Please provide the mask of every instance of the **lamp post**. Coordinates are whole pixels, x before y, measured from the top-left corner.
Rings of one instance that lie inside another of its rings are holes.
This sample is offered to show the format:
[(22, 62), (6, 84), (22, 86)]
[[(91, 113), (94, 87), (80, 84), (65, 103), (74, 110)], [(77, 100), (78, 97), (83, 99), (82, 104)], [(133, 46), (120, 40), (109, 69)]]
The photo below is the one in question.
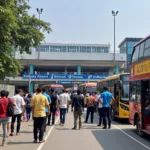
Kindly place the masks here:
[(38, 14), (39, 14), (39, 21), (40, 19), (40, 15), (42, 14), (43, 10), (43, 8), (40, 9), (38, 8), (36, 9)]
[(116, 47), (116, 32), (115, 34), (116, 30), (116, 27), (115, 18), (119, 12), (120, 11), (112, 11), (112, 15), (114, 16), (114, 62), (116, 58), (115, 59)]
[[(43, 11), (43, 8), (38, 9), (40, 8), (38, 8), (36, 9), (38, 14), (39, 14), (39, 21), (41, 18), (40, 17)], [(40, 59), (40, 45), (38, 48), (38, 59)], [(40, 28), (39, 29), (40, 31)]]

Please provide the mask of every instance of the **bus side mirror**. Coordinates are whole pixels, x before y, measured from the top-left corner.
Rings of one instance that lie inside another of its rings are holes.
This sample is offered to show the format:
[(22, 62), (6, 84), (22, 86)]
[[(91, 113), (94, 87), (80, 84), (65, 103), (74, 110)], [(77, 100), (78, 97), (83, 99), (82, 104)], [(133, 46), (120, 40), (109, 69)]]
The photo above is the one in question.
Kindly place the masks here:
[(122, 88), (122, 81), (120, 80), (118, 81), (117, 82), (117, 83), (120, 89)]

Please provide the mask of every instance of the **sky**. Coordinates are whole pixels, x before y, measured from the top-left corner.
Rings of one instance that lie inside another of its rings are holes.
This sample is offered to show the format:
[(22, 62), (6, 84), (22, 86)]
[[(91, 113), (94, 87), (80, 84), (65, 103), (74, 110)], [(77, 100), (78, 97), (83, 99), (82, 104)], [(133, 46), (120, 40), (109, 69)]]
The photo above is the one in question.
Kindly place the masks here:
[(114, 36), (114, 25), (113, 21), (112, 10), (119, 11), (119, 13), (116, 18), (116, 48), (125, 37), (145, 37), (150, 34), (150, 0), (29, 0), (29, 5), (31, 6), (31, 10), (28, 12), (32, 15), (33, 14), (38, 15), (35, 8), (43, 8), (43, 12), (40, 19), (51, 23), (51, 27), (53, 31), (49, 34), (45, 34), (45, 41), (48, 43), (70, 43), (93, 44), (111, 44), (111, 50), (113, 50)]

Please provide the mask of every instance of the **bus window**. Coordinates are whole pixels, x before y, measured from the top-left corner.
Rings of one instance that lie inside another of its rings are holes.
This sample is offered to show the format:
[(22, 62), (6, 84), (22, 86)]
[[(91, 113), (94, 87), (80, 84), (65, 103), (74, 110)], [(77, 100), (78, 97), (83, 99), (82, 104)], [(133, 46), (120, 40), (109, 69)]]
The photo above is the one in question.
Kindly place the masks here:
[(129, 101), (129, 83), (127, 82), (123, 82), (121, 92), (121, 100), (125, 101)]
[(146, 57), (150, 56), (150, 38), (146, 40), (145, 49), (144, 53), (144, 57)]
[(139, 48), (141, 47), (137, 46), (135, 49), (132, 59), (132, 62), (134, 62), (138, 60), (139, 52)]
[(140, 47), (139, 59), (142, 59), (144, 54), (144, 50), (145, 42), (143, 42), (140, 46)]
[(144, 107), (148, 107), (148, 105), (147, 105), (150, 101), (149, 97), (150, 99), (150, 89), (149, 80), (145, 81), (142, 81), (142, 93), (143, 103)]

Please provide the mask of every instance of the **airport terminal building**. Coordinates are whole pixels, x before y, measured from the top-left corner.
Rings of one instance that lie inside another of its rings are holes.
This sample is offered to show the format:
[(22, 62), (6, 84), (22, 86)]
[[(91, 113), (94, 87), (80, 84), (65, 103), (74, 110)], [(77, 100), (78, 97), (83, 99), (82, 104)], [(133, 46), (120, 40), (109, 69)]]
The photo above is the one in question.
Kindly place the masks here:
[(48, 84), (66, 81), (70, 83), (69, 81), (97, 81), (106, 77), (113, 74), (118, 74), (120, 66), (126, 61), (127, 57), (125, 53), (115, 53), (115, 54), (110, 51), (110, 44), (76, 44), (54, 43), (44, 43), (35, 49), (31, 49), (32, 53), (31, 55), (25, 54), (21, 54), (16, 51), (15, 56), (21, 62), (24, 67), (23, 71), (21, 72), (20, 76), (14, 79), (10, 78), (11, 83), (17, 86), (21, 86), (23, 85), (27, 87), (30, 85), (30, 92), (32, 92), (35, 84)]

